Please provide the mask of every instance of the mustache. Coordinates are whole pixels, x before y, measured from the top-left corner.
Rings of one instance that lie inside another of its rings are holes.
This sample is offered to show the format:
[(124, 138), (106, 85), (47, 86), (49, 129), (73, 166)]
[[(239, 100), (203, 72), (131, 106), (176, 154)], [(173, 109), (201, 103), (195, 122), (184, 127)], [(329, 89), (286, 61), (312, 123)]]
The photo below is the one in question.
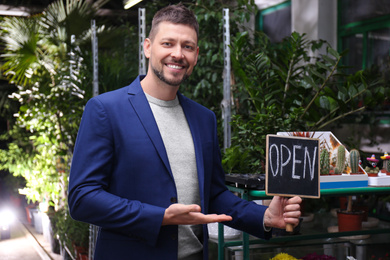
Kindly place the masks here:
[(178, 65), (187, 66), (188, 66), (188, 64), (185, 60), (184, 58), (176, 59), (171, 58), (164, 63), (174, 63)]

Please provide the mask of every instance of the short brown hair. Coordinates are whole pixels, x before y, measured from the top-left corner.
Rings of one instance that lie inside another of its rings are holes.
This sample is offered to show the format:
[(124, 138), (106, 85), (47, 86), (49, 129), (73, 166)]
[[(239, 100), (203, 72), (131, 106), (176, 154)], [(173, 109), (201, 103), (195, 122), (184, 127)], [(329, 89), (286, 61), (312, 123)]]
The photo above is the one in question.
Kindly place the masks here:
[(149, 35), (149, 37), (152, 41), (158, 29), (158, 25), (162, 22), (170, 22), (176, 24), (182, 24), (187, 25), (194, 29), (198, 39), (199, 33), (199, 25), (193, 12), (186, 7), (181, 3), (175, 5), (170, 5), (163, 8), (158, 11), (154, 16), (152, 22), (152, 26)]

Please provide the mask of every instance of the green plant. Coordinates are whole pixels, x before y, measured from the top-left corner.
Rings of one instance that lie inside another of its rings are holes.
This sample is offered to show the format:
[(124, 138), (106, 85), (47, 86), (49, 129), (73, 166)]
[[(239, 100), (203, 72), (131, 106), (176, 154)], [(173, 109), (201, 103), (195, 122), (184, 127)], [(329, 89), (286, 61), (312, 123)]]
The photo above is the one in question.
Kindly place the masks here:
[[(375, 71), (360, 71), (352, 75), (343, 73), (343, 68), (340, 64), (340, 60), (347, 53), (339, 53), (322, 41), (309, 41), (302, 35), (295, 32), (280, 43), (271, 44), (263, 33), (257, 33), (255, 41), (251, 41), (248, 32), (241, 32), (233, 39), (231, 48), (234, 77), (233, 96), (234, 103), (232, 121), (232, 147), (239, 146), (235, 151), (249, 151), (248, 165), (253, 173), (264, 172), (265, 148), (266, 134), (274, 134), (280, 131), (287, 132), (294, 131), (315, 131), (322, 130), (337, 122), (342, 118), (354, 113), (358, 113), (368, 108), (380, 104), (385, 98), (385, 91), (380, 77), (374, 77)], [(318, 54), (325, 46), (327, 51), (322, 54)], [(377, 97), (373, 98), (374, 93), (377, 93)]]
[(323, 175), (329, 175), (330, 166), (329, 155), (329, 151), (325, 148), (323, 148), (320, 154), (320, 174)]
[(384, 163), (384, 167), (387, 172), (390, 172), (390, 160), (388, 159), (383, 162)]
[(225, 155), (222, 161), (222, 164), (226, 166), (225, 167), (226, 173), (240, 172), (241, 173), (250, 173), (250, 168), (246, 166), (248, 166), (247, 162), (249, 158), (249, 151), (245, 151), (241, 150), (241, 148), (237, 146), (236, 146), (231, 149), (228, 149), (225, 153)]
[[(1, 22), (1, 32), (0, 39), (4, 45), (3, 64), (2, 68), (10, 84), (15, 85), (15, 90), (10, 96), (18, 105), (18, 110), (13, 112), (15, 116), (15, 122), (7, 133), (1, 137), (9, 143), (7, 149), (0, 150), (1, 169), (7, 169), (16, 176), (22, 176), (27, 180), (24, 192), (30, 200), (37, 201), (48, 200), (59, 206), (64, 205), (66, 200), (67, 177), (73, 149), (79, 125), (85, 104), (92, 95), (92, 71), (90, 22), (98, 8), (105, 4), (107, 0), (92, 2), (84, 0), (70, 0), (65, 2), (60, 0), (54, 2), (46, 8), (42, 14), (26, 18), (16, 17), (6, 17)], [(137, 54), (133, 50), (137, 44), (130, 44), (128, 50), (123, 51), (125, 39), (133, 38), (134, 28), (123, 26), (109, 28), (105, 25), (97, 25), (97, 34), (101, 37), (99, 54), (104, 63), (100, 68), (100, 91), (107, 91), (124, 86), (128, 83), (129, 72), (133, 74), (138, 65), (128, 66), (124, 58), (133, 59), (129, 53)], [(58, 170), (56, 159), (60, 157), (64, 160), (62, 170)]]
[(81, 246), (88, 249), (89, 241), (89, 224), (82, 222), (74, 220), (70, 217), (67, 207), (63, 207), (53, 213), (50, 217), (52, 224), (53, 232), (54, 236), (58, 238), (61, 243), (71, 249), (73, 245)]
[(338, 146), (338, 147), (336, 159), (335, 174), (340, 174), (344, 171), (345, 167), (345, 147), (342, 145)]
[(351, 173), (358, 173), (359, 171), (359, 166), (360, 154), (358, 150), (354, 149), (353, 148), (350, 152), (350, 163)]
[(245, 30), (242, 25), (249, 21), (251, 14), (255, 14), (256, 10), (256, 6), (253, 0), (249, 1), (240, 0), (232, 2), (216, 0), (207, 1), (203, 0), (197, 0), (189, 2), (189, 6), (196, 15), (199, 25), (199, 39), (198, 43), (199, 49), (199, 55), (197, 65), (189, 79), (181, 85), (180, 90), (184, 95), (198, 102), (213, 111), (216, 115), (218, 122), (218, 135), (220, 143), (223, 143), (222, 115), (221, 104), (223, 97), (224, 57), (223, 33), (224, 31), (223, 20), (223, 8), (229, 8), (230, 24), (230, 34), (234, 35), (241, 30)]

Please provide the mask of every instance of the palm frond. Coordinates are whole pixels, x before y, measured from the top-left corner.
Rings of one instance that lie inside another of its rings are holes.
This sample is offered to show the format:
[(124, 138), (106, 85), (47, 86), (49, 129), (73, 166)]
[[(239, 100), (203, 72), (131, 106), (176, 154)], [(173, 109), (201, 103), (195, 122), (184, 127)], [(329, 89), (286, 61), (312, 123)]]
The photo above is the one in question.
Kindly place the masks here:
[(5, 61), (2, 68), (5, 72), (5, 75), (17, 84), (27, 85), (35, 71), (40, 67), (40, 54), (43, 50), (40, 50), (39, 43), (41, 39), (39, 34), (40, 26), (36, 18), (29, 19), (17, 17), (8, 17), (3, 20), (0, 25), (4, 33), (0, 35), (0, 39), (3, 43), (5, 52), (2, 56)]

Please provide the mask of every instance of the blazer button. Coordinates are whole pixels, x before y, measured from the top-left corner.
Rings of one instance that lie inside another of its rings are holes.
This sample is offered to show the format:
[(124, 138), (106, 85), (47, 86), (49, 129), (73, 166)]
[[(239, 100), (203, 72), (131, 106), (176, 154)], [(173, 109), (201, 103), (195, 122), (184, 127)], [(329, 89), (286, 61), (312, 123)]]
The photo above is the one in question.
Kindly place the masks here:
[(171, 239), (173, 240), (177, 240), (177, 235), (175, 234), (171, 234)]
[(171, 201), (172, 204), (177, 203), (177, 198), (175, 197), (171, 197), (170, 201)]

